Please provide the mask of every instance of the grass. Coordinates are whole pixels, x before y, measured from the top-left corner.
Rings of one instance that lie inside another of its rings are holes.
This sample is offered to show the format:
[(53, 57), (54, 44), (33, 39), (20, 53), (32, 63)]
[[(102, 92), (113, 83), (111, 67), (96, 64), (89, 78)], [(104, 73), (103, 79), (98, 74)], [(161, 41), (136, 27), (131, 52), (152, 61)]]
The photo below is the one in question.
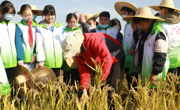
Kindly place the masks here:
[[(89, 97), (84, 97), (83, 94), (81, 98), (79, 95), (80, 88), (76, 82), (74, 86), (66, 85), (62, 82), (62, 78), (54, 83), (50, 83), (42, 86), (43, 91), (40, 92), (34, 89), (26, 90), (26, 87), (19, 89), (18, 92), (24, 90), (24, 97), (26, 97), (22, 102), (16, 93), (13, 98), (11, 94), (3, 96), (1, 101), (0, 108), (3, 110), (86, 110), (109, 110), (108, 103), (108, 91), (113, 89), (106, 84), (102, 90), (101, 88), (102, 84), (99, 77), (100, 77), (99, 73), (102, 67), (96, 66), (96, 72), (97, 76), (95, 76), (95, 81), (91, 81), (92, 86), (89, 87)], [(113, 92), (112, 96), (114, 100), (113, 104), (116, 110), (172, 110), (180, 110), (180, 94), (177, 90), (177, 86), (179, 83), (179, 77), (169, 74), (170, 77), (167, 76), (167, 81), (164, 83), (161, 81), (156, 84), (158, 85), (157, 89), (149, 89), (149, 84), (147, 81), (144, 87), (139, 80), (137, 88), (136, 87), (137, 91), (134, 90), (135, 88), (128, 89), (127, 82), (124, 78), (123, 84), (123, 88), (119, 89), (121, 85), (118, 85), (116, 93)], [(14, 88), (10, 88), (14, 91)]]

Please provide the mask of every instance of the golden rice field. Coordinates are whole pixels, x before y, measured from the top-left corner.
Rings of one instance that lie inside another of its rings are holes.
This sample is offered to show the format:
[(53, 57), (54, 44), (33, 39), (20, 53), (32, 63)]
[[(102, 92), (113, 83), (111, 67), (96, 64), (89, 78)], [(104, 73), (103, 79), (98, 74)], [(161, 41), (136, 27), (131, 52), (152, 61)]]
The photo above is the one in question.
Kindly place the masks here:
[[(49, 84), (45, 85), (42, 84), (41, 87), (43, 90), (42, 92), (32, 89), (27, 91), (26, 87), (19, 89), (20, 93), (24, 89), (24, 94), (25, 100), (22, 101), (19, 99), (17, 94), (13, 97), (9, 94), (1, 98), (1, 103), (0, 108), (3, 110), (109, 110), (108, 103), (108, 96), (107, 91), (113, 89), (107, 85), (102, 89), (101, 88), (102, 84), (98, 72), (101, 72), (101, 67), (96, 67), (96, 71), (97, 75), (95, 77), (95, 83), (91, 83), (89, 90), (89, 97), (84, 97), (84, 95), (80, 96), (78, 94), (80, 89), (76, 83), (74, 86), (65, 85), (61, 80), (54, 83), (49, 82)], [(129, 90), (127, 85), (127, 81), (124, 79), (123, 84), (122, 82), (123, 87), (119, 86), (122, 84), (118, 84), (117, 91), (110, 96), (115, 100), (112, 103), (116, 110), (180, 110), (180, 92), (179, 94), (175, 85), (179, 84), (179, 77), (173, 76), (175, 75), (170, 75), (165, 83), (161, 81), (157, 84), (158, 86), (156, 90), (147, 88), (150, 83), (146, 82), (144, 88), (139, 80), (136, 92), (133, 87)], [(11, 89), (14, 91), (14, 88)]]

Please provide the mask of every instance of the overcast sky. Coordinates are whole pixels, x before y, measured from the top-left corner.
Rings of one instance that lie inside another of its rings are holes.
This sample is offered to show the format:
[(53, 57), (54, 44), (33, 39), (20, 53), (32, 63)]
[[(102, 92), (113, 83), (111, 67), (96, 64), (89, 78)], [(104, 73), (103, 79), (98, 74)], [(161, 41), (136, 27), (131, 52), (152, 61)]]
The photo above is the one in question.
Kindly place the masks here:
[[(109, 11), (111, 15), (111, 19), (116, 18), (118, 18), (120, 21), (122, 25), (122, 29), (123, 29), (126, 22), (124, 22), (119, 14), (115, 11), (114, 6), (115, 2), (117, 2), (117, 0), (8, 0), (12, 2), (15, 7), (17, 13), (19, 11), (21, 6), (24, 4), (36, 5), (37, 8), (43, 10), (44, 6), (47, 5), (52, 5), (55, 7), (56, 13), (56, 19), (57, 21), (65, 26), (68, 24), (65, 22), (66, 16), (67, 14), (73, 12), (78, 11), (78, 14), (88, 13), (95, 14), (99, 12), (105, 11)], [(159, 5), (161, 1), (162, 0), (123, 0), (125, 1), (133, 3), (139, 8), (140, 7), (147, 7), (151, 5)], [(19, 22), (22, 19), (21, 16), (20, 16), (16, 14), (12, 21), (15, 23)], [(174, 0), (175, 7), (179, 9), (180, 9), (180, 0)], [(41, 17), (41, 16), (36, 19), (38, 23), (41, 19), (45, 19)], [(154, 14), (157, 12), (153, 11), (151, 12)], [(4, 0), (0, 0), (2, 1)]]

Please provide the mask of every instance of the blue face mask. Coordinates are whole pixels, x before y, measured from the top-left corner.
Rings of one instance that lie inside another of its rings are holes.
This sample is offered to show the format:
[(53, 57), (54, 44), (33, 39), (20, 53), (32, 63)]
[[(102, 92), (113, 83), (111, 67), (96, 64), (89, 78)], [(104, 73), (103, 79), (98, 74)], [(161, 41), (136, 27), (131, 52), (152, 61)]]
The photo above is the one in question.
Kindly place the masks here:
[(12, 19), (14, 15), (15, 14), (7, 14), (7, 12), (4, 16), (4, 19), (8, 21)]
[(106, 25), (99, 25), (100, 27), (104, 29), (108, 27), (110, 25), (108, 24)]
[(23, 18), (22, 20), (25, 22), (28, 22)]
[(37, 15), (34, 15), (33, 18), (34, 21), (37, 17)]
[(160, 17), (161, 18), (164, 16), (160, 14), (159, 13)]
[[(127, 17), (127, 15), (122, 15), (122, 18)], [(125, 20), (123, 19), (123, 21), (127, 21)]]

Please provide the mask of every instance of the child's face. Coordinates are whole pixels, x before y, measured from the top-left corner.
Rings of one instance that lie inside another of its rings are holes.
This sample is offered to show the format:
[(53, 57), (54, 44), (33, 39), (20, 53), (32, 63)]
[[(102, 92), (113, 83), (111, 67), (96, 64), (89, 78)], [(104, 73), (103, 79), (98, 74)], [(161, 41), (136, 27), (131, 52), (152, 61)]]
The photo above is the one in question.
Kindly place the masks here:
[(152, 21), (154, 20), (151, 19), (147, 21), (139, 21), (141, 22), (137, 23), (138, 25), (143, 31), (148, 32), (148, 31), (151, 27), (153, 22)]
[(159, 7), (159, 11), (161, 15), (164, 15), (165, 13), (165, 8), (162, 8), (162, 11)]
[(123, 15), (129, 16), (130, 14), (125, 10), (120, 11), (122, 12), (122, 16)]
[(30, 8), (26, 8), (28, 9), (24, 10), (22, 15), (21, 16), (28, 22), (32, 21), (32, 10)]
[(118, 28), (117, 29), (119, 30), (120, 28), (119, 23), (120, 22), (116, 21), (116, 25), (112, 27)]
[(72, 18), (68, 21), (68, 25), (72, 28), (71, 29), (75, 28), (77, 21), (74, 17)]
[(87, 21), (88, 25), (94, 28), (96, 27), (96, 20), (94, 23), (93, 19), (91, 19)]
[(107, 17), (100, 17), (99, 19), (99, 23), (102, 25), (106, 25), (110, 23), (110, 19)]
[(11, 7), (10, 10), (6, 13), (9, 14), (13, 14), (13, 10), (14, 11)]
[(45, 14), (45, 18), (48, 23), (53, 23), (55, 18), (55, 15), (53, 15), (49, 12), (46, 16)]

